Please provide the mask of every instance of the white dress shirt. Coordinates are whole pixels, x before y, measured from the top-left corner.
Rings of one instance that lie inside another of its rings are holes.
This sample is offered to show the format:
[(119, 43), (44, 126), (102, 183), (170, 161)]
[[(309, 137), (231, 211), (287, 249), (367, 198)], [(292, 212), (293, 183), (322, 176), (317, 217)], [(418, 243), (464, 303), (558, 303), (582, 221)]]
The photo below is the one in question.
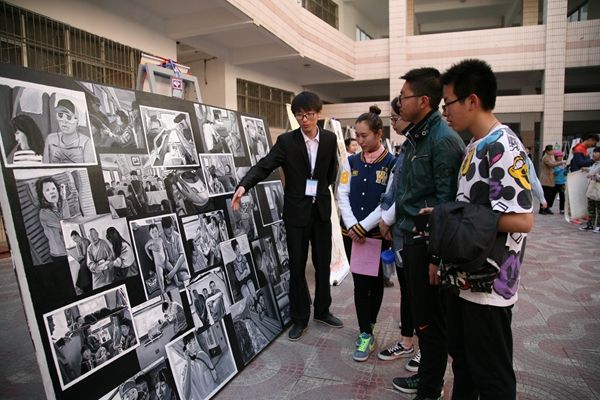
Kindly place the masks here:
[(317, 126), (317, 134), (314, 139), (311, 139), (301, 130), (307, 149), (311, 171), (311, 176), (313, 175), (315, 166), (318, 149), (320, 132)]

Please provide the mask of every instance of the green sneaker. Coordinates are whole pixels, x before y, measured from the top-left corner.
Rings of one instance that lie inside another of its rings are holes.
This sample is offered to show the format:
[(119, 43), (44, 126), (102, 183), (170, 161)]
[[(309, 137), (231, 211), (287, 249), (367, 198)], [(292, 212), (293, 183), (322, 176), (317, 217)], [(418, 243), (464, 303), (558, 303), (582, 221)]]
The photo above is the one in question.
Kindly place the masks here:
[(360, 342), (356, 348), (353, 354), (353, 360), (360, 362), (366, 361), (369, 357), (370, 353), (375, 349), (375, 343), (373, 335), (368, 334), (364, 332), (360, 334)]
[[(361, 334), (360, 332), (355, 341), (355, 347), (358, 347), (360, 345), (361, 341)], [(376, 335), (375, 334), (375, 324), (372, 323), (371, 326), (372, 336)]]

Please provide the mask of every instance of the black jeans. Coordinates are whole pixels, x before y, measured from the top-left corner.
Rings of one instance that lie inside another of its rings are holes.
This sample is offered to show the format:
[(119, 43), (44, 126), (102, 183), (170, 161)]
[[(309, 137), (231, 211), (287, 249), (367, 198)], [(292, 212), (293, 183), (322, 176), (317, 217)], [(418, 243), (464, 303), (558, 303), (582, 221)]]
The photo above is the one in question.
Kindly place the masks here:
[(512, 312), (512, 307), (499, 307), (477, 304), (463, 299), (445, 290), (444, 294), (447, 328), (449, 353), (452, 358), (452, 367), (454, 375), (453, 400), (516, 400), (516, 380), (513, 368), (513, 346), (511, 326)]
[(423, 241), (411, 244), (405, 244), (409, 241), (405, 239), (404, 254), (404, 266), (407, 280), (413, 319), (415, 326), (421, 352), (421, 359), (418, 373), (419, 377), (418, 395), (422, 397), (432, 397), (436, 398), (440, 395), (447, 362), (447, 347), (445, 326), (440, 295), (440, 287), (429, 284), (428, 268), (429, 264), (429, 255), (427, 251), (427, 244)]
[(557, 191), (556, 190), (556, 186), (542, 186), (543, 192), (547, 203), (548, 209), (551, 209), (553, 206)]
[(308, 226), (300, 227), (285, 223), (290, 264), (290, 285), (289, 289), (290, 311), (292, 322), (306, 327), (310, 317), (310, 311), (311, 299), (305, 275), (306, 264), (308, 253), (309, 241), (311, 245), (312, 260), (315, 270), (315, 284), (314, 317), (322, 317), (329, 313), (329, 308), (331, 304), (330, 285), (329, 279), (330, 275), (331, 247), (331, 221), (322, 221), (314, 204), (312, 214)]
[(408, 293), (407, 281), (406, 277), (405, 268), (396, 267), (397, 276), (400, 287), (400, 313), (401, 331), (401, 335), (405, 337), (413, 337), (414, 333), (414, 328), (409, 294)]
[[(354, 298), (355, 306), (360, 332), (364, 332), (369, 334), (373, 334), (371, 324), (375, 324), (381, 307), (384, 291), (384, 283), (381, 263), (380, 263), (378, 276), (371, 276), (352, 273), (354, 284)], [(349, 261), (351, 257), (352, 239), (347, 236), (343, 236), (345, 251)], [(382, 248), (389, 248), (389, 242), (382, 241)]]

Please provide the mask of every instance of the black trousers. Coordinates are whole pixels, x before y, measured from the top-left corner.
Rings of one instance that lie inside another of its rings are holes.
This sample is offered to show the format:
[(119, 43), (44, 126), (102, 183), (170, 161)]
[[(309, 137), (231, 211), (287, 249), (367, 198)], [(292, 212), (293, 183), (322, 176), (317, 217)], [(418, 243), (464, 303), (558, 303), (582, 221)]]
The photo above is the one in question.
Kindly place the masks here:
[(405, 268), (396, 267), (397, 276), (400, 287), (400, 315), (401, 331), (401, 335), (405, 337), (413, 337), (414, 333), (414, 328), (411, 307), (410, 301), (410, 297), (408, 294), (408, 286), (406, 277)]
[(310, 316), (311, 298), (305, 275), (309, 244), (312, 246), (312, 260), (315, 270), (315, 283), (314, 316), (319, 317), (328, 314), (331, 303), (330, 284), (331, 241), (332, 235), (331, 221), (321, 221), (314, 205), (308, 226), (300, 227), (285, 223), (289, 256), (290, 280), (289, 294), (291, 318), (294, 324), (307, 326)]
[[(382, 267), (380, 261), (378, 276), (370, 276), (352, 273), (354, 284), (354, 298), (355, 306), (360, 332), (364, 332), (369, 334), (373, 333), (371, 324), (375, 324), (381, 307), (384, 291), (384, 284)], [(351, 238), (347, 236), (343, 236), (345, 251), (349, 261), (351, 257), (352, 242)], [(389, 247), (389, 242), (382, 241), (382, 249)]]
[(429, 264), (429, 255), (427, 251), (427, 245), (425, 241), (409, 244), (405, 239), (404, 252), (404, 266), (407, 280), (413, 319), (415, 326), (421, 352), (421, 359), (418, 373), (419, 377), (418, 395), (422, 397), (432, 397), (436, 398), (440, 395), (447, 362), (447, 349), (445, 323), (442, 311), (442, 306), (439, 286), (429, 284), (428, 268)]
[(513, 368), (513, 346), (511, 326), (512, 312), (512, 307), (499, 307), (477, 304), (463, 299), (445, 290), (444, 296), (446, 315), (449, 353), (452, 358), (452, 367), (454, 375), (453, 400), (516, 400), (516, 380)]
[(548, 208), (552, 208), (553, 206), (557, 191), (555, 186), (542, 186), (544, 196), (547, 202)]

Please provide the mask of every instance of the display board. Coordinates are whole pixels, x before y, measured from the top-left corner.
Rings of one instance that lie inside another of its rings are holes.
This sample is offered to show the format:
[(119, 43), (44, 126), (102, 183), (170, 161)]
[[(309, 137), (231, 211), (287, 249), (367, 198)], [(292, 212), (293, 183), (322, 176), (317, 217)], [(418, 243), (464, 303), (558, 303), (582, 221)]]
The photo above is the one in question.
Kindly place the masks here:
[(277, 172), (243, 198), (238, 212), (231, 209), (231, 196), (241, 177), (273, 146), (264, 119), (216, 107), (148, 93), (126, 90), (3, 64), (0, 74), (1, 198), (15, 268), (47, 396), (59, 399), (210, 399), (278, 335), (290, 321), (288, 253), (282, 214), (282, 187)]

